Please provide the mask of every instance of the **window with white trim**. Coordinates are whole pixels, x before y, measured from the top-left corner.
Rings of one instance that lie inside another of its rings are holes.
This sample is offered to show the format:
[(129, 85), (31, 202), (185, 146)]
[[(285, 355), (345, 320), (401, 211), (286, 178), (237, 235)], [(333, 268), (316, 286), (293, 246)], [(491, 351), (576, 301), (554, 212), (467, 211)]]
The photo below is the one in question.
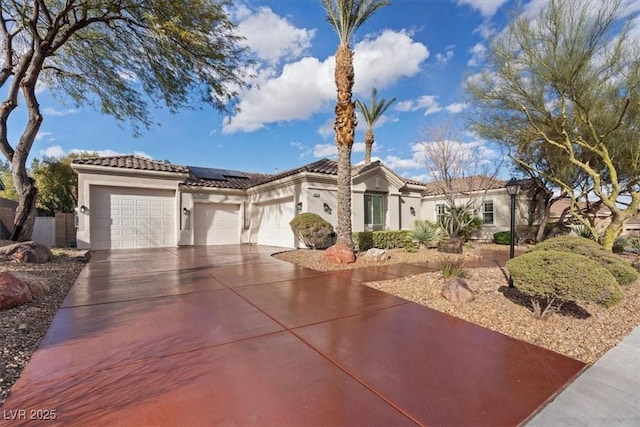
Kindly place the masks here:
[(384, 230), (384, 202), (383, 195), (377, 194), (365, 194), (364, 197), (365, 204), (364, 221), (366, 230)]
[(483, 224), (488, 225), (493, 225), (494, 223), (494, 204), (492, 200), (488, 200), (490, 201), (484, 201), (482, 205), (482, 216)]
[(436, 222), (441, 225), (445, 223), (444, 222), (446, 218), (446, 205), (444, 204), (436, 204)]

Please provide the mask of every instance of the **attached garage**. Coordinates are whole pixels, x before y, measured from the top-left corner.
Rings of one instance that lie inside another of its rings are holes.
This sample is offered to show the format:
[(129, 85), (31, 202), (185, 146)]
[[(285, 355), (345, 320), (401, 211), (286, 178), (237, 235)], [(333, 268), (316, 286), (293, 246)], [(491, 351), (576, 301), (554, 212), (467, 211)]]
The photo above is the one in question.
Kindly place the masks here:
[(293, 248), (295, 244), (294, 236), (290, 228), (289, 223), (295, 215), (295, 209), (293, 197), (281, 199), (258, 204), (254, 205), (254, 214), (252, 227), (257, 228), (257, 243), (261, 245), (275, 246), (280, 247)]
[(90, 232), (92, 249), (118, 249), (169, 247), (176, 246), (175, 191), (169, 190), (100, 186), (91, 186), (90, 193)]
[(240, 221), (240, 204), (206, 203), (194, 203), (193, 211), (194, 231), (194, 241), (195, 245), (213, 245), (236, 244), (240, 243), (241, 222)]

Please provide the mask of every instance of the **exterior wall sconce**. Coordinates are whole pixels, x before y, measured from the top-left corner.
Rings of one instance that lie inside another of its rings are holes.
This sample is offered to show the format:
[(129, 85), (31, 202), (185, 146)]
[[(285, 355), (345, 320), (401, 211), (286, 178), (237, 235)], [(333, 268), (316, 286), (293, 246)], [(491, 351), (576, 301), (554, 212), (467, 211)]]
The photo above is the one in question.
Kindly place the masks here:
[(183, 209), (183, 213), (184, 215), (188, 215), (190, 214), (190, 210), (188, 208), (184, 207)]
[(82, 205), (79, 210), (83, 214), (87, 214), (85, 213), (89, 210), (88, 209), (85, 205)]
[(324, 212), (328, 214), (331, 214), (332, 210), (330, 206), (325, 202), (323, 205)]
[(412, 207), (414, 206), (410, 207), (410, 213), (413, 217), (414, 216), (416, 215), (416, 211), (414, 207)]
[(303, 206), (302, 202), (298, 202), (297, 205), (297, 211), (300, 212), (302, 211), (302, 206)]

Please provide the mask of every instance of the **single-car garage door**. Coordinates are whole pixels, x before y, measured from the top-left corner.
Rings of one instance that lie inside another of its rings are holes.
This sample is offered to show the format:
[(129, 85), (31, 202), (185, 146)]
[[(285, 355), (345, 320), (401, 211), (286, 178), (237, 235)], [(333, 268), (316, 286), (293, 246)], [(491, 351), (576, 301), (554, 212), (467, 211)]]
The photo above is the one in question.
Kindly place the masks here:
[(240, 204), (202, 203), (195, 203), (193, 208), (194, 224), (194, 241), (195, 245), (212, 245), (235, 244), (240, 243)]
[(257, 243), (263, 245), (291, 248), (295, 245), (293, 233), (290, 228), (289, 223), (295, 215), (295, 208), (292, 196), (291, 198), (281, 199), (255, 205), (254, 210), (255, 215), (253, 223), (257, 226)]
[(171, 190), (162, 190), (116, 187), (92, 186), (90, 198), (90, 248), (95, 249), (115, 249), (168, 247), (176, 245), (175, 207), (175, 192)]

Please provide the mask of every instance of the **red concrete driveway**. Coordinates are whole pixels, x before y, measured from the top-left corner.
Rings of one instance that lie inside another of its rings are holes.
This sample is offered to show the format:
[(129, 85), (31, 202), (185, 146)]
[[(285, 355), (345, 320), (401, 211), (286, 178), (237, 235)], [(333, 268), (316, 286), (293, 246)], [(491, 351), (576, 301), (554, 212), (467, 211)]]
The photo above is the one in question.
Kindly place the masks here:
[(580, 362), (494, 332), (362, 285), (360, 281), (385, 279), (427, 271), (427, 267), (411, 266), (324, 273), (272, 259), (270, 247), (229, 246), (108, 252), (96, 252), (63, 303), (48, 332), (2, 408), (5, 422), (9, 416), (41, 417), (55, 411), (55, 419), (45, 425), (209, 426), (213, 425), (306, 426), (406, 425), (479, 426), (517, 425), (525, 421), (584, 367)]

